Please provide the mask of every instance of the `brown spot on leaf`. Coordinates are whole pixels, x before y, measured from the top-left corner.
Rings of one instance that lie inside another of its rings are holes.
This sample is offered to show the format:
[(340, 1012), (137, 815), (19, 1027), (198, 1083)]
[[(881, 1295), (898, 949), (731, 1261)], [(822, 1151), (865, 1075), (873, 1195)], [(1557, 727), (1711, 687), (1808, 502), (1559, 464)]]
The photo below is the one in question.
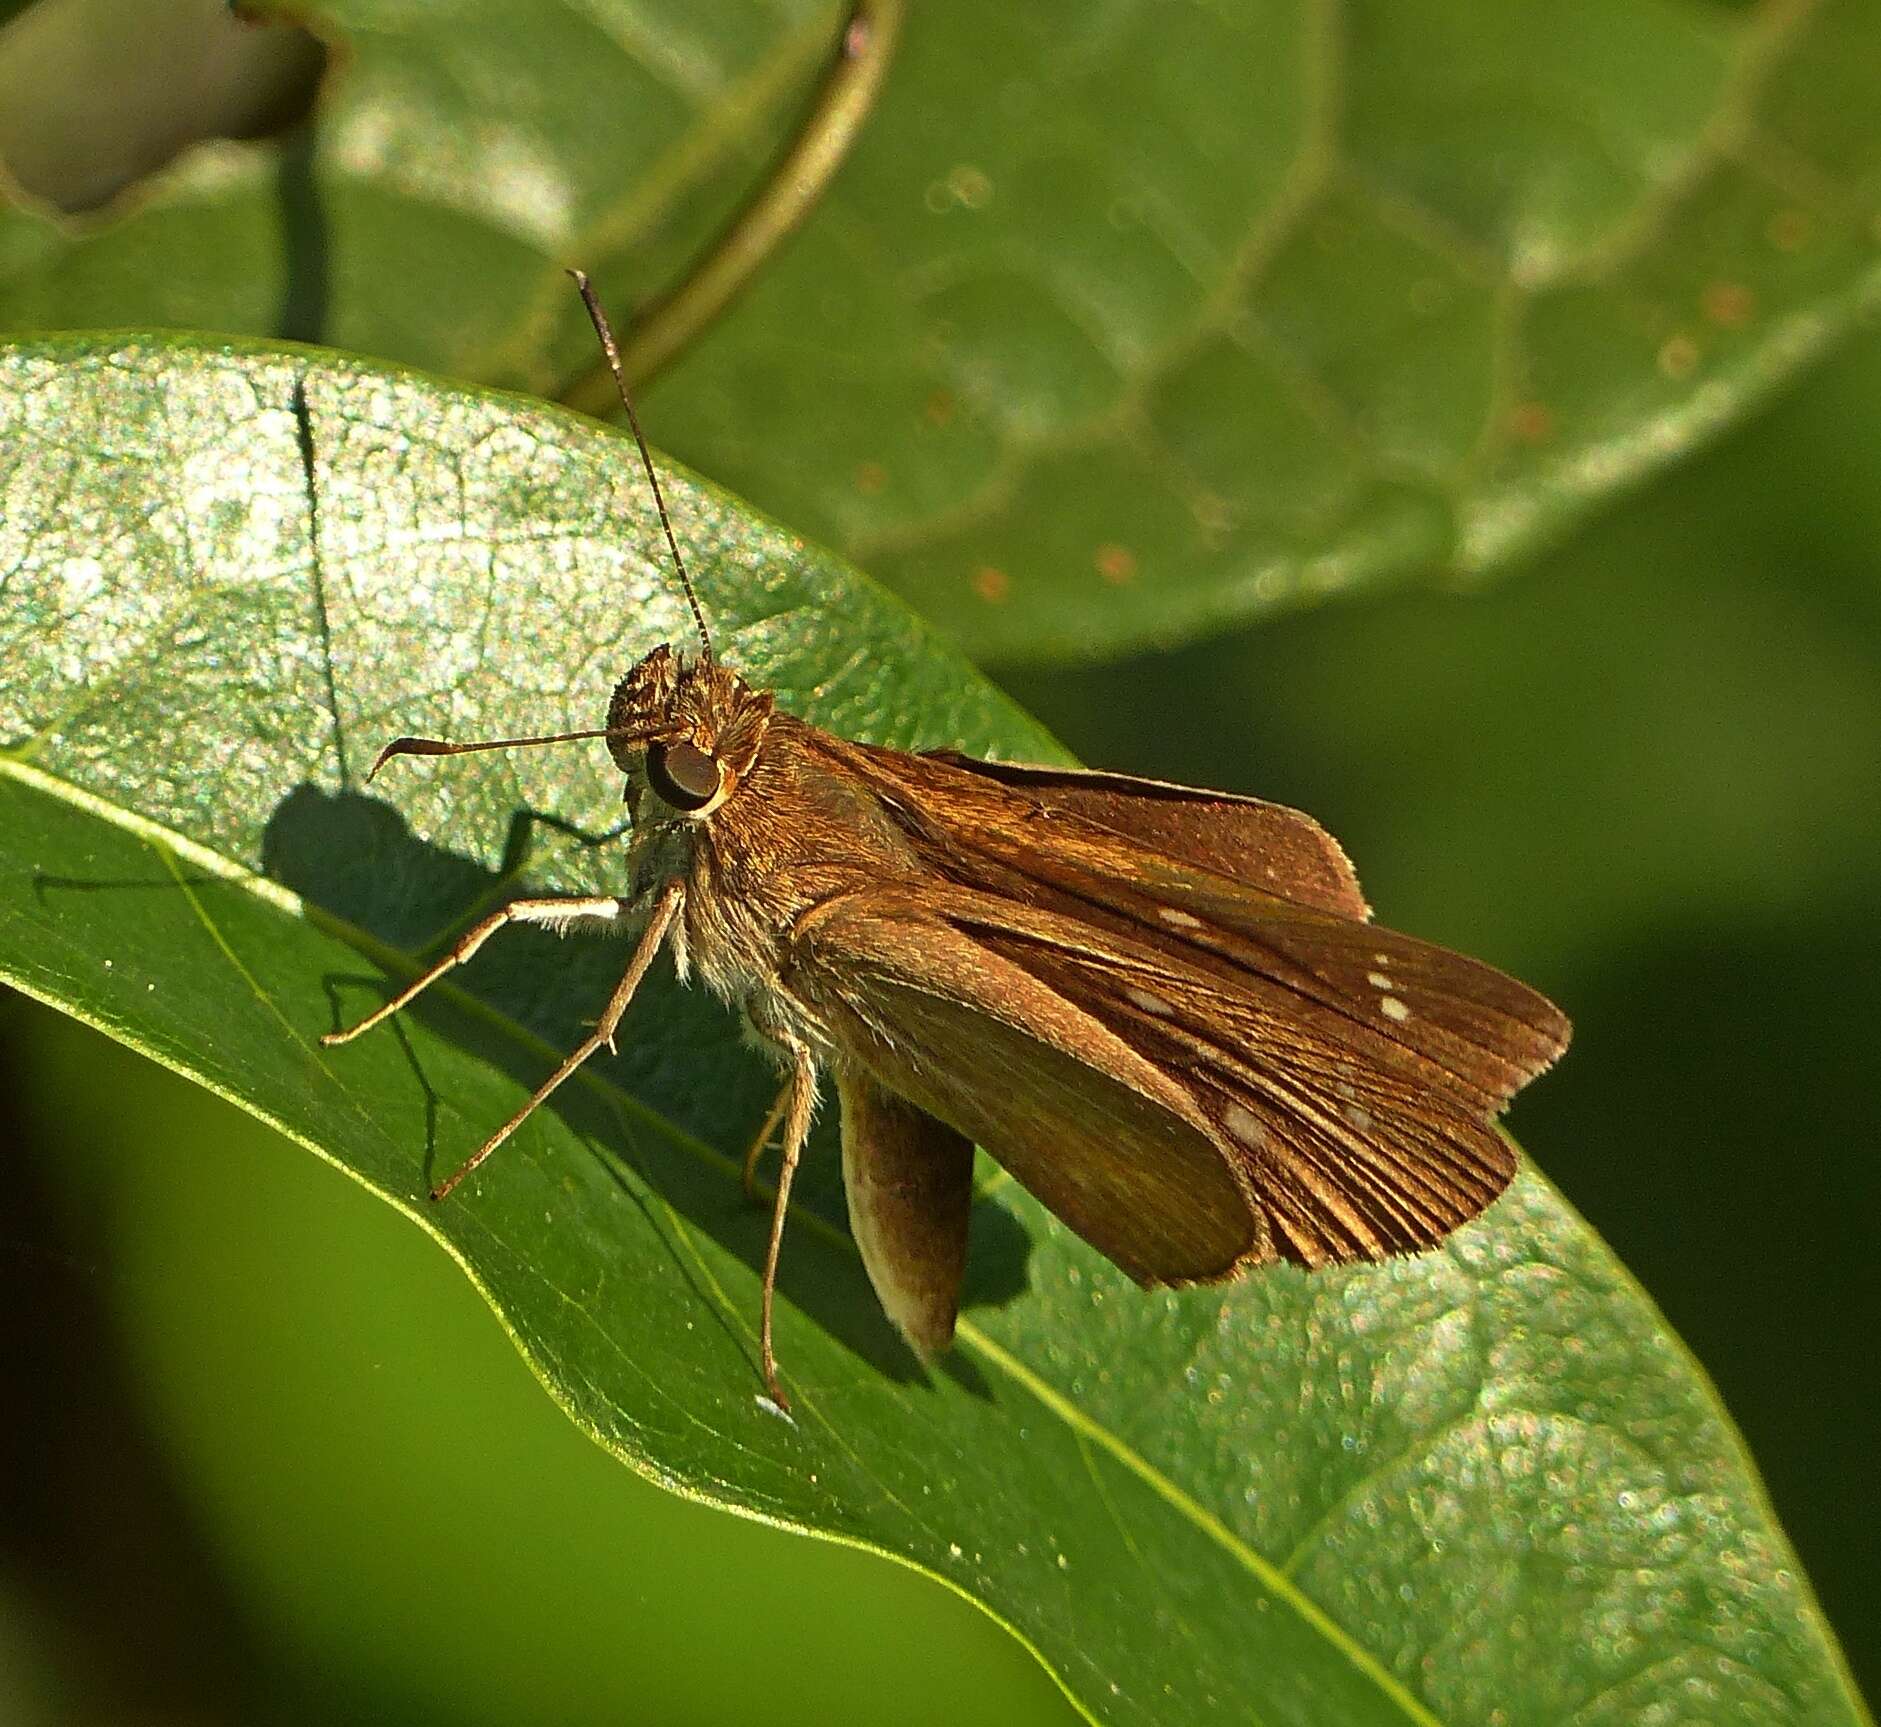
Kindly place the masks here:
[(963, 208), (980, 209), (990, 202), (993, 191), (992, 182), (982, 170), (971, 164), (959, 164), (948, 173), (946, 185), (954, 198)]
[(1004, 570), (992, 565), (982, 565), (975, 570), (972, 577), (972, 585), (975, 592), (982, 600), (992, 604), (1000, 603), (1007, 598), (1010, 590), (1010, 579)]
[(878, 495), (888, 484), (888, 472), (880, 462), (866, 461), (857, 465), (854, 475), (855, 489), (864, 496)]
[(1813, 224), (1807, 212), (1792, 209), (1780, 212), (1772, 217), (1766, 227), (1766, 234), (1770, 243), (1780, 251), (1791, 253), (1801, 250), (1810, 240)]
[(1135, 576), (1138, 567), (1135, 555), (1126, 547), (1113, 543), (1106, 543), (1097, 548), (1094, 558), (1094, 565), (1101, 578), (1110, 585), (1119, 586), (1126, 584)]
[(1554, 433), (1554, 415), (1544, 402), (1531, 400), (1517, 404), (1510, 413), (1508, 425), (1509, 434), (1518, 443), (1530, 446), (1545, 444)]
[(1698, 345), (1688, 335), (1676, 334), (1661, 345), (1656, 358), (1657, 369), (1665, 377), (1676, 382), (1689, 377), (1697, 368), (1700, 356)]
[(1738, 329), (1749, 323), (1756, 310), (1755, 293), (1742, 283), (1719, 280), (1707, 285), (1701, 294), (1700, 305), (1704, 317), (1715, 326), (1726, 329)]

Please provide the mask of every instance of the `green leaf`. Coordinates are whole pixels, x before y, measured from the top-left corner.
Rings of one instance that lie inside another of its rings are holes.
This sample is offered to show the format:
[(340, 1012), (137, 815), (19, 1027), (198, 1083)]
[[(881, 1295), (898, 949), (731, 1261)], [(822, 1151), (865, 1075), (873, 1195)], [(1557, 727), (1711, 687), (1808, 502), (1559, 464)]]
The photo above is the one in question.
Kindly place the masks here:
[(1505, 568), (1742, 412), (1848, 325), (1881, 287), (1881, 144), (1867, 118), (1881, 93), (1881, 11), (1863, 0), (1753, 7), (1695, 1), (1486, 7), (1471, 0), (1014, 6), (984, 0), (913, 14), (893, 81), (826, 213), (651, 399), (661, 442), (875, 573), (983, 655), (1086, 657), (1406, 578), (1473, 584)]
[[(649, 395), (660, 441), (886, 580), (975, 651), (1011, 657), (1088, 656), (1407, 578), (1469, 584), (1494, 576), (1743, 412), (1849, 327), (1881, 283), (1881, 145), (1868, 119), (1881, 92), (1881, 11), (1861, 0), (1743, 6), (1719, 0), (1603, 0), (1549, 9), (1424, 0), (1334, 8), (1311, 0), (1242, 0), (1214, 6), (959, 3), (910, 9), (887, 85), (831, 195), (740, 302)], [(311, 131), (276, 143), (210, 144), (180, 161), (118, 215), (69, 232), (28, 211), (0, 212), (0, 326), (160, 323), (302, 336), (605, 407), (592, 344), (559, 267), (583, 263), (623, 314), (685, 288), (722, 223), (763, 180), (829, 61), (847, 9), (819, 1), (593, 9), (333, 0), (315, 19), (343, 48)]]
[[(1707, 1384), (1635, 1285), (1537, 1174), (1437, 1255), (1363, 1272), (1271, 1274), (1231, 1289), (1143, 1294), (995, 1175), (980, 1200), (960, 1348), (927, 1375), (879, 1315), (841, 1226), (831, 1158), (819, 1158), (784, 1256), (779, 1344), (799, 1414), (785, 1422), (757, 1397), (753, 1334), (765, 1219), (739, 1196), (736, 1160), (772, 1089), (720, 1007), (670, 986), (634, 1006), (619, 1058), (595, 1064), (448, 1205), (428, 1205), (424, 1185), (512, 1110), (594, 1012), (623, 960), (618, 946), (508, 934), (391, 1028), (332, 1053), (313, 1038), (376, 1002), (419, 952), (507, 889), (524, 860), (521, 809), (604, 828), (618, 797), (592, 747), (394, 766), (368, 790), (358, 770), (387, 734), (504, 735), (593, 721), (617, 672), (684, 624), (626, 443), (560, 412), (314, 353), (129, 337), (24, 344), (0, 363), (0, 975), (231, 1098), (385, 1197), (456, 1257), (569, 1416), (624, 1463), (682, 1494), (897, 1556), (971, 1595), (1030, 1644), (1093, 1718), (1107, 1722), (1861, 1721), (1864, 1715), (1748, 1462)], [(861, 577), (677, 474), (672, 497), (725, 656), (813, 720), (874, 738), (1036, 754), (1050, 742)], [(526, 874), (554, 886), (610, 885), (616, 855), (536, 823)]]

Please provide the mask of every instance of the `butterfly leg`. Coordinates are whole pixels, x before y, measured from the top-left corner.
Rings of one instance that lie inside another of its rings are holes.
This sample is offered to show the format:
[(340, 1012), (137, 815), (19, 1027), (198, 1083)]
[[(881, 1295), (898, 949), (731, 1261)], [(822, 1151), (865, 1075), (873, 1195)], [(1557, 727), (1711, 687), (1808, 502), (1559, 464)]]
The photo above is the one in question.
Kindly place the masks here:
[(771, 1139), (784, 1115), (791, 1099), (795, 1082), (787, 1080), (780, 1089), (743, 1161), (741, 1179), (746, 1198), (754, 1204), (760, 1203), (762, 1198), (756, 1186), (758, 1168)]
[(613, 897), (565, 898), (516, 899), (473, 925), (434, 966), (372, 1013), (350, 1027), (320, 1036), (321, 1045), (331, 1047), (347, 1043), (386, 1021), (446, 973), (466, 963), (495, 932), (511, 923), (532, 923), (558, 929), (581, 920), (614, 921), (625, 910), (626, 902)]
[(788, 1046), (794, 1068), (782, 1099), (785, 1105), (782, 1157), (775, 1198), (762, 1285), (761, 1328), (761, 1363), (768, 1393), (777, 1406), (788, 1413), (790, 1405), (779, 1380), (773, 1345), (773, 1314), (777, 1271), (790, 1190), (801, 1152), (808, 1135), (816, 1096), (816, 1068), (810, 1048), (794, 1041)]
[(432, 1200), (442, 1200), (497, 1149), (568, 1077), (602, 1046), (612, 1047), (614, 1033), (637, 989), (671, 931), (685, 899), (683, 882), (675, 881), (667, 885), (656, 899), (652, 915), (628, 966), (591, 1033), (498, 1131), (450, 1175), (431, 1189)]

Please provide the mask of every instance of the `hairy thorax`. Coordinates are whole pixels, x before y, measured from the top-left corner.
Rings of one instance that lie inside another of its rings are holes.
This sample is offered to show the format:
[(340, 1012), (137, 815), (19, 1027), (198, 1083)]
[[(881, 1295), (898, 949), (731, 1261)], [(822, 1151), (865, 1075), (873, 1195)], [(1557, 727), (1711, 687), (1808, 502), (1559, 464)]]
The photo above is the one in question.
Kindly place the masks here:
[(685, 915), (691, 963), (711, 988), (743, 1007), (761, 1033), (780, 1018), (809, 1043), (825, 1044), (821, 1020), (788, 988), (787, 975), (796, 929), (807, 914), (845, 895), (916, 877), (919, 867), (905, 838), (885, 816), (877, 800), (850, 779), (833, 774), (819, 758), (811, 731), (788, 716), (777, 715), (767, 730), (764, 745), (733, 798), (693, 834)]

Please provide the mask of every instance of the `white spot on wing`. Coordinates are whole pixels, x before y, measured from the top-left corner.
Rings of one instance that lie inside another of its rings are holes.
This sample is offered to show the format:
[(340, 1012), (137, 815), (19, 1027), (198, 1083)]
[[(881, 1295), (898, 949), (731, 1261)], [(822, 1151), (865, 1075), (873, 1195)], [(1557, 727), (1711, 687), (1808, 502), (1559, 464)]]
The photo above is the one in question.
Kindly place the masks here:
[(1371, 1112), (1362, 1105), (1352, 1103), (1346, 1105), (1343, 1111), (1344, 1116), (1349, 1125), (1360, 1133), (1367, 1133), (1373, 1128), (1374, 1122)]
[(1411, 1018), (1411, 1009), (1401, 1000), (1393, 996), (1386, 996), (1381, 999), (1380, 1006), (1385, 1016), (1401, 1024)]
[(1198, 929), (1202, 927), (1200, 920), (1186, 912), (1174, 907), (1163, 907), (1158, 909), (1160, 917), (1173, 927), (1189, 929)]
[(1253, 1149), (1260, 1149), (1266, 1146), (1268, 1136), (1266, 1128), (1253, 1113), (1238, 1103), (1230, 1103), (1224, 1112), (1222, 1125), (1231, 1136)]
[(1393, 987), (1391, 978), (1386, 974), (1378, 971), (1373, 971), (1368, 974), (1367, 981), (1374, 987), (1384, 991)]
[(1124, 993), (1127, 999), (1140, 1010), (1157, 1017), (1166, 1018), (1173, 1017), (1175, 1011), (1171, 1003), (1165, 999), (1149, 991), (1134, 987), (1126, 987)]

